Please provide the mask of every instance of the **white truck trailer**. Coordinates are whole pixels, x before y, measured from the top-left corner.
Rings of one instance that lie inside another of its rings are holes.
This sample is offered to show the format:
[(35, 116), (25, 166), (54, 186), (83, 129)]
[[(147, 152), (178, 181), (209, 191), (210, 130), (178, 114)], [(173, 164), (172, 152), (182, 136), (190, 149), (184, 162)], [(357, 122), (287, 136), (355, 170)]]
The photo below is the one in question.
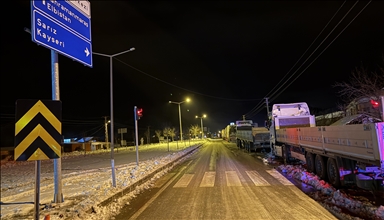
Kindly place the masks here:
[(302, 161), (306, 163), (308, 171), (313, 172), (322, 179), (326, 180), (333, 185), (337, 187), (345, 185), (352, 184), (364, 189), (376, 191), (383, 191), (384, 183), (384, 122), (365, 124), (361, 124), (330, 126), (315, 126), (315, 117), (311, 115), (308, 106), (304, 101), (300, 103), (278, 104), (274, 104), (272, 110), (272, 118), (270, 130), (271, 141), (270, 142), (272, 151), (275, 156), (282, 157), (286, 161), (294, 159)]

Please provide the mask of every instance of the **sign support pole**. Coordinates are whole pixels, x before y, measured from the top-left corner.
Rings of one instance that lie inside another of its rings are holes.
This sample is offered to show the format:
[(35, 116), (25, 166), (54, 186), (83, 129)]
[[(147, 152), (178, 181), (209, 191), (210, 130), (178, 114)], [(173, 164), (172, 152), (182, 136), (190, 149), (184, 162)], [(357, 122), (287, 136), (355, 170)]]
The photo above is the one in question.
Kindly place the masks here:
[(35, 198), (34, 205), (35, 203), (34, 210), (34, 218), (35, 220), (39, 220), (39, 216), (40, 198), (40, 178), (41, 162), (40, 160), (36, 160), (35, 163)]
[(122, 148), (123, 145), (123, 130), (121, 130), (121, 141), (120, 142)]
[[(58, 57), (58, 53), (56, 51), (52, 50), (51, 50), (51, 66), (52, 88), (52, 100), (60, 100), (59, 79)], [(61, 162), (61, 158), (56, 158), (58, 159), (54, 159), (54, 197), (53, 202), (56, 203), (63, 203), (62, 187)]]

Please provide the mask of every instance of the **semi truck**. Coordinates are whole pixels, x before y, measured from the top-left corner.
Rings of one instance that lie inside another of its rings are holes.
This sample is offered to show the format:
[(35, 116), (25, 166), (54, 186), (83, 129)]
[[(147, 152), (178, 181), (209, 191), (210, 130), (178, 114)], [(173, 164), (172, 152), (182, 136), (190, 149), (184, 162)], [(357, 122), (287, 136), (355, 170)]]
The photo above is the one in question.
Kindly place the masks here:
[(269, 130), (265, 127), (257, 127), (257, 124), (254, 124), (252, 120), (243, 120), (239, 121), (236, 121), (236, 143), (238, 148), (242, 148), (250, 152), (253, 151), (270, 149)]
[(233, 123), (229, 125), (227, 125), (224, 129), (223, 128), (221, 132), (223, 140), (225, 140), (229, 142), (235, 142), (236, 140), (236, 127)]
[(356, 185), (363, 189), (383, 192), (384, 188), (384, 122), (375, 123), (328, 126), (316, 126), (315, 117), (311, 115), (307, 103), (303, 102), (297, 103), (274, 104), (271, 113), (270, 140), (271, 150), (273, 155), (282, 158), (286, 162), (294, 160), (301, 160), (306, 166), (308, 171), (314, 173), (320, 178), (327, 181), (336, 187), (351, 185)]

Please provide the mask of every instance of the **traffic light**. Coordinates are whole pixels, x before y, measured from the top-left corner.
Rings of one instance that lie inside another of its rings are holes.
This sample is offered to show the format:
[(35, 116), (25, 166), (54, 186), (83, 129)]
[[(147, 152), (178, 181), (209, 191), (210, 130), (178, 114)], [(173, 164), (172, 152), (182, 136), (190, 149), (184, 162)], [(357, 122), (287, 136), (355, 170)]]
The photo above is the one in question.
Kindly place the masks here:
[(143, 109), (142, 108), (138, 108), (136, 112), (136, 116), (137, 120), (141, 119), (139, 118), (143, 116), (142, 111), (143, 113)]
[(379, 102), (374, 100), (370, 100), (370, 104), (371, 103), (373, 108), (378, 108), (379, 106)]

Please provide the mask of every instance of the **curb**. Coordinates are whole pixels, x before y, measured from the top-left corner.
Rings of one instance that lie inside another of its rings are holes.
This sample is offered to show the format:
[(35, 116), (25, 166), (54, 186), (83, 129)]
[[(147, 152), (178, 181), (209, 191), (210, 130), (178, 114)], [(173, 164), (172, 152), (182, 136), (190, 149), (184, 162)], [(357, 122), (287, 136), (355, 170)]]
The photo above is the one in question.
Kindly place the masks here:
[[(194, 147), (196, 148), (190, 150), (190, 151), (171, 162), (155, 170), (151, 173), (124, 189), (119, 192), (118, 192), (107, 199), (103, 201), (96, 205), (97, 206), (107, 206), (112, 203), (115, 199), (119, 198), (134, 191), (136, 187), (137, 187), (145, 183), (150, 180), (157, 174), (173, 166), (178, 163), (184, 158), (196, 152), (203, 144), (204, 143), (201, 143)], [(90, 207), (89, 209), (85, 211), (88, 215), (89, 214), (93, 212), (93, 207)]]

